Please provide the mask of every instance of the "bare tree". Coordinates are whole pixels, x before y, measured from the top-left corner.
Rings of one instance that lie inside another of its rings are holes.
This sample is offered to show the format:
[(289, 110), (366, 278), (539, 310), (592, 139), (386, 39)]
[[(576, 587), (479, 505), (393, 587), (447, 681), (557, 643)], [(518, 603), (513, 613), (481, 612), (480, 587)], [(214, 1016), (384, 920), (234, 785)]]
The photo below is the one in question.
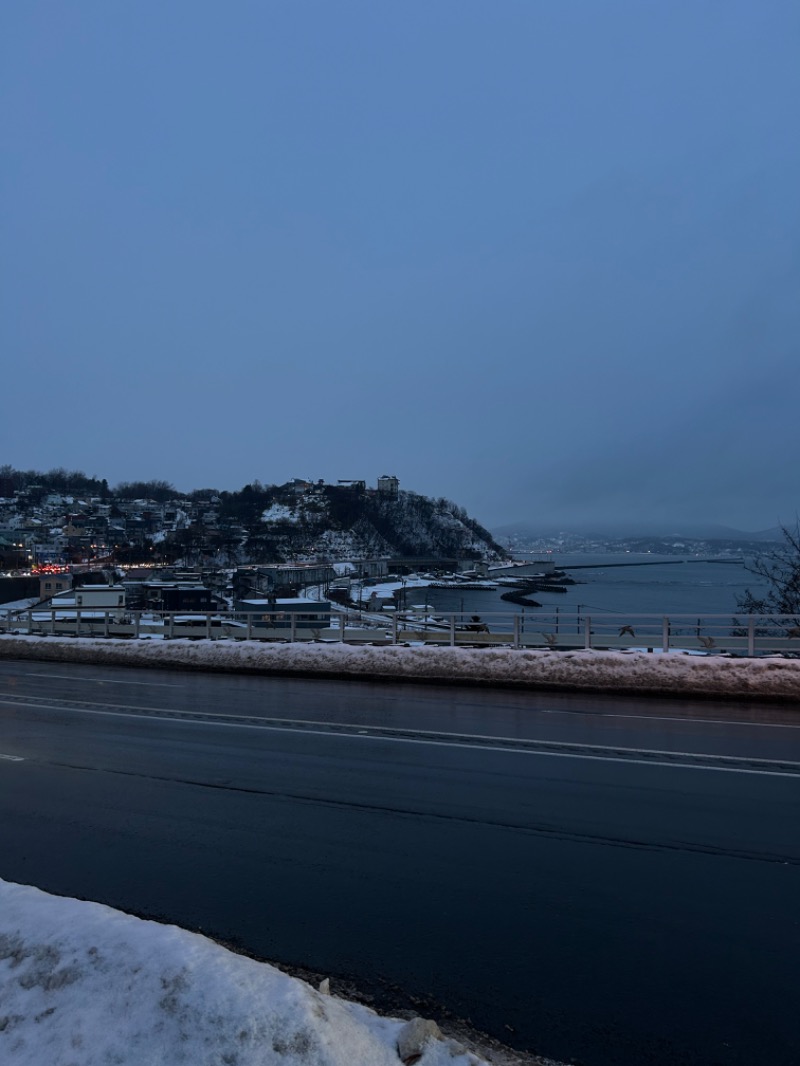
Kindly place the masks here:
[(764, 553), (747, 565), (746, 569), (761, 580), (766, 589), (760, 597), (756, 596), (748, 589), (738, 603), (739, 609), (745, 613), (756, 614), (776, 614), (793, 615), (800, 614), (800, 519), (796, 519), (793, 527), (781, 526), (783, 541), (775, 548)]

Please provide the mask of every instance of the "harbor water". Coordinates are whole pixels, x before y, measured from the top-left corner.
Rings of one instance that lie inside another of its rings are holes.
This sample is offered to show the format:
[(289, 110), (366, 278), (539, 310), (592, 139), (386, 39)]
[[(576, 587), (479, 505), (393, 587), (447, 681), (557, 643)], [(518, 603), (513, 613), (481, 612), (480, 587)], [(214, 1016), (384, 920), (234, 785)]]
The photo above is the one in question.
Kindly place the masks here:
[[(706, 615), (735, 614), (738, 602), (749, 588), (755, 596), (764, 591), (756, 576), (746, 570), (747, 561), (741, 558), (700, 559), (653, 555), (564, 553), (547, 557), (577, 583), (566, 586), (566, 593), (539, 591), (526, 594), (541, 604), (540, 608), (525, 607), (525, 614), (550, 613), (555, 610), (592, 615), (613, 614)], [(520, 612), (522, 608), (500, 598), (509, 588), (500, 586), (496, 590), (424, 589), (425, 600), (437, 611), (479, 614), (502, 611)], [(422, 589), (414, 591), (415, 601), (423, 597)]]

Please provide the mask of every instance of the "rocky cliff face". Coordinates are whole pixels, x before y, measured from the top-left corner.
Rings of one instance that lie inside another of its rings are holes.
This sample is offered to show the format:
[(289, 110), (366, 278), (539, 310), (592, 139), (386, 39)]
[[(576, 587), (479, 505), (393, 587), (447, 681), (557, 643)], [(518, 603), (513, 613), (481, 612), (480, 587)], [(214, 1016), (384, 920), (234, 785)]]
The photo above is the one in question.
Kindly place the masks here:
[(314, 487), (299, 496), (283, 486), (270, 492), (268, 502), (255, 521), (248, 522), (249, 534), (245, 549), (249, 556), (282, 559), (291, 557), (324, 555), (330, 558), (395, 555), (438, 558), (493, 559), (505, 556), (504, 550), (494, 541), (489, 532), (467, 514), (464, 509), (443, 497), (437, 500), (404, 490), (395, 499), (374, 491), (324, 485)]

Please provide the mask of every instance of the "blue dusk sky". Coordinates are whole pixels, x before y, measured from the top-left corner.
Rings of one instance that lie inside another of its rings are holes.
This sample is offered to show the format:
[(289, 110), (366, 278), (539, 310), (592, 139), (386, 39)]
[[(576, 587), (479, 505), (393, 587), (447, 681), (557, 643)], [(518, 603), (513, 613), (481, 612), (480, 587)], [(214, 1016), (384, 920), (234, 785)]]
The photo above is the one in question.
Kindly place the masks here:
[(800, 395), (800, 9), (795, 0), (427, 0), (350, 2), (29, 1), (5, 4), (0, 19), (0, 119), (4, 159), (0, 174), (0, 461), (26, 470), (63, 466), (117, 481), (163, 477), (182, 489), (317, 479), (399, 477), (403, 488), (453, 498), (490, 527), (521, 520), (537, 524), (716, 522), (753, 530), (792, 520), (800, 506), (795, 441)]

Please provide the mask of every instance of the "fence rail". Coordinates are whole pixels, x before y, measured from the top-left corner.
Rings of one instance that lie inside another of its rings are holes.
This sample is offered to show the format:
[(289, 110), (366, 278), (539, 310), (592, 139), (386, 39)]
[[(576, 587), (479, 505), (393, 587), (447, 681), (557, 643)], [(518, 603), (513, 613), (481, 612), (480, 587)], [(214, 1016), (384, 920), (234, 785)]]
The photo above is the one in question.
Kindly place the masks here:
[(300, 617), (290, 612), (257, 613), (229, 612), (197, 613), (30, 609), (0, 615), (0, 633), (33, 635), (143, 639), (195, 639), (366, 643), (392, 645), (415, 643), (449, 646), (484, 647), (498, 646), (522, 649), (548, 649), (645, 650), (653, 653), (679, 651), (709, 655), (730, 654), (745, 656), (783, 655), (800, 658), (800, 620), (795, 616), (707, 614), (703, 615), (613, 614), (591, 615), (576, 611), (532, 612), (486, 612), (480, 616), (462, 612), (427, 614), (395, 612), (388, 616), (350, 611), (324, 611)]

